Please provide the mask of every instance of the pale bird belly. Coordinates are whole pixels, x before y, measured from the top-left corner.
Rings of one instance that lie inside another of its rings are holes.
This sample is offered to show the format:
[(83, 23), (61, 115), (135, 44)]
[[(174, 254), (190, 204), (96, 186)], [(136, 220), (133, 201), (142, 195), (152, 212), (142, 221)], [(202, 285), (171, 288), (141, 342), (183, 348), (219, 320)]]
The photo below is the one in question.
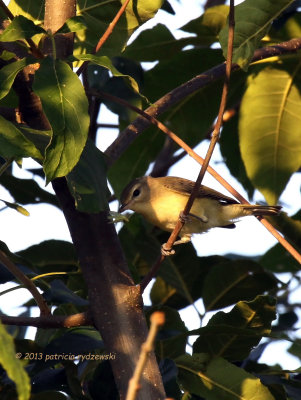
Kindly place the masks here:
[[(209, 199), (196, 199), (190, 212), (198, 217), (207, 221), (208, 222), (203, 222), (199, 219), (189, 216), (187, 221), (181, 231), (181, 236), (187, 234), (204, 232), (213, 227), (227, 224), (228, 222), (221, 218), (220, 204)], [(164, 230), (171, 231), (174, 229), (180, 214), (184, 209), (187, 201), (187, 197), (181, 196), (179, 199), (179, 196), (169, 196), (167, 200), (154, 203), (154, 206), (148, 218), (150, 222)], [(213, 203), (215, 207), (212, 207)]]

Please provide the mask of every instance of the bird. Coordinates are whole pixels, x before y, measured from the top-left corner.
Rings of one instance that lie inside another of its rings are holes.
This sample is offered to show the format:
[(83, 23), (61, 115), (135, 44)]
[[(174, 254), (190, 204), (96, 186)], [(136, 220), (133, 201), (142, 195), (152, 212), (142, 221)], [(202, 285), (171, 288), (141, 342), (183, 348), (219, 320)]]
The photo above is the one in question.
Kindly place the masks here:
[[(195, 182), (184, 178), (169, 176), (156, 178), (149, 176), (144, 176), (132, 180), (123, 190), (120, 197), (120, 204), (119, 213), (127, 210), (131, 210), (140, 214), (149, 222), (165, 231), (172, 232), (182, 212), (193, 189)], [(248, 216), (267, 216), (278, 215), (282, 206), (254, 205), (239, 203), (234, 199), (204, 185), (200, 185), (198, 192), (191, 209), (187, 216), (184, 216), (185, 223), (181, 230), (179, 236), (181, 238), (174, 243), (174, 245), (190, 242), (192, 234), (203, 233), (215, 227), (227, 228), (230, 229), (235, 228), (235, 224), (241, 217)], [(164, 255), (164, 244), (162, 251)]]

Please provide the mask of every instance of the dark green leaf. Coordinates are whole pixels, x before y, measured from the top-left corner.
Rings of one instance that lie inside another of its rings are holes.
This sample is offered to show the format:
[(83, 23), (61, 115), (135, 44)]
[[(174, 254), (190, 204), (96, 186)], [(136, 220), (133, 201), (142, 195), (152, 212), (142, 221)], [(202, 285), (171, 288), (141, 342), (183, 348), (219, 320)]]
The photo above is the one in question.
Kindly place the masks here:
[(20, 179), (8, 174), (3, 174), (0, 178), (0, 184), (8, 190), (11, 195), (17, 203), (26, 204), (40, 203), (45, 202), (59, 207), (58, 201), (54, 195), (44, 190), (32, 179)]
[(222, 263), (212, 266), (204, 281), (203, 299), (206, 311), (214, 310), (228, 306), (240, 300), (250, 300), (254, 298), (258, 295), (277, 288), (277, 280), (270, 274), (264, 271), (262, 267), (253, 261), (246, 259), (241, 260), (235, 260)]
[(50, 286), (51, 286), (49, 290), (44, 291), (43, 296), (47, 302), (51, 302), (57, 305), (58, 304), (70, 303), (79, 306), (86, 306), (89, 304), (88, 300), (82, 298), (69, 289), (61, 280), (56, 279), (51, 282)]
[(28, 19), (22, 15), (17, 15), (3, 32), (0, 36), (0, 41), (5, 42), (11, 42), (22, 39), (28, 39), (32, 37), (37, 34), (46, 33), (44, 29), (35, 24), (31, 19)]
[(195, 354), (192, 356), (186, 354), (176, 359), (176, 364), (179, 370), (179, 374), (178, 379), (183, 388), (190, 393), (206, 398), (206, 400), (244, 400), (248, 399), (257, 400), (275, 400), (267, 388), (253, 375), (221, 358), (215, 358), (209, 361), (207, 354)]
[(100, 211), (108, 209), (108, 201), (110, 194), (107, 184), (106, 173), (106, 165), (103, 153), (94, 145), (92, 141), (88, 140), (84, 150), (78, 163), (67, 177), (67, 180), (70, 191), (75, 200), (76, 208), (81, 211), (85, 212), (96, 213)]
[(32, 157), (37, 159), (42, 160), (43, 158), (40, 152), (31, 141), (26, 138), (23, 134), (15, 125), (4, 118), (0, 115), (0, 155), (4, 158), (13, 158)]
[(110, 59), (106, 56), (100, 56), (89, 54), (84, 55), (76, 56), (78, 57), (76, 58), (82, 61), (89, 61), (89, 62), (103, 67), (107, 69), (116, 77), (122, 77), (127, 83), (135, 92), (139, 93), (139, 87), (136, 81), (130, 75), (122, 73), (116, 68)]
[(286, 62), (267, 66), (256, 70), (249, 78), (248, 87), (242, 100), (240, 115), (239, 130), (240, 150), (248, 176), (255, 187), (262, 192), (269, 204), (276, 204), (279, 197), (285, 188), (288, 181), (293, 173), (298, 170), (301, 164), (301, 127), (299, 110), (301, 106), (300, 90), (301, 86), (301, 62), (295, 59)]
[[(267, 33), (271, 26), (271, 22), (286, 8), (295, 0), (245, 0), (242, 3), (235, 7), (235, 25), (233, 51), (233, 62), (238, 64), (245, 70), (247, 69), (254, 52), (259, 46), (261, 40)], [(228, 26), (225, 26), (220, 33), (220, 41), (225, 58), (227, 57)]]
[[(272, 271), (277, 272), (294, 272), (300, 270), (300, 265), (282, 245), (278, 243), (264, 254), (260, 260), (260, 263), (266, 268)], [(282, 212), (277, 218), (273, 218), (272, 222), (276, 229), (280, 231), (291, 244), (295, 247), (297, 251), (301, 249), (301, 221), (300, 210), (298, 213), (291, 217)]]
[(67, 175), (72, 170), (79, 160), (87, 139), (89, 126), (88, 103), (84, 89), (78, 77), (70, 68), (68, 64), (62, 61), (47, 58), (42, 61), (39, 70), (35, 73), (34, 90), (42, 101), (43, 109), (51, 125), (53, 133), (50, 145), (46, 148), (46, 155), (44, 165), (44, 169), (47, 181), (48, 182), (54, 178)]
[(160, 359), (173, 359), (179, 356), (185, 352), (187, 341), (187, 336), (181, 334), (187, 332), (187, 329), (178, 312), (171, 308), (165, 306), (161, 307), (153, 307), (148, 311), (147, 316), (150, 316), (153, 312), (158, 310), (164, 313), (165, 317), (165, 321), (164, 325), (160, 330), (157, 336), (156, 341), (156, 345), (155, 349), (156, 353)]
[(143, 30), (133, 43), (127, 46), (123, 54), (126, 57), (135, 59), (137, 61), (153, 61), (165, 59), (168, 59), (193, 41), (191, 38), (183, 38), (176, 40), (172, 34), (166, 26), (162, 24), (158, 24), (151, 28), (152, 29)]
[(201, 334), (193, 346), (194, 352), (209, 352), (211, 356), (221, 356), (231, 361), (236, 361), (245, 359), (253, 348), (258, 344), (263, 336), (271, 333), (271, 323), (276, 317), (276, 303), (274, 299), (268, 296), (258, 296), (254, 301), (250, 302), (239, 301), (236, 305), (229, 313), (219, 312), (211, 318), (206, 327), (199, 329), (193, 332)]
[[(206, 275), (214, 265), (224, 261), (226, 259), (218, 256), (204, 257), (196, 257), (195, 251), (192, 245), (187, 245), (177, 249), (176, 255), (166, 261), (165, 262), (159, 272), (159, 276), (156, 281), (151, 290), (151, 299), (153, 304), (164, 304), (179, 309), (191, 304), (202, 296), (203, 287)], [(188, 259), (190, 263), (186, 263)]]
[(29, 261), (38, 268), (42, 268), (44, 272), (53, 272), (53, 266), (57, 267), (56, 271), (64, 271), (77, 268), (78, 263), (74, 248), (72, 243), (66, 241), (58, 240), (48, 240), (32, 246), (24, 250), (18, 252), (17, 255), (20, 256)]

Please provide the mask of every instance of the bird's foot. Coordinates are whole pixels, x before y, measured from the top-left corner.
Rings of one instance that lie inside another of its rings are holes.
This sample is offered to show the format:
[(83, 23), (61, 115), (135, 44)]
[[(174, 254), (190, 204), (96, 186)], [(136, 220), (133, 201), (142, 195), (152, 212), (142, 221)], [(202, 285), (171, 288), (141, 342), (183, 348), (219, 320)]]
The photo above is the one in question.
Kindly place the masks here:
[(171, 249), (167, 249), (166, 247), (166, 243), (164, 243), (161, 247), (161, 254), (164, 256), (170, 256), (175, 254), (175, 250)]

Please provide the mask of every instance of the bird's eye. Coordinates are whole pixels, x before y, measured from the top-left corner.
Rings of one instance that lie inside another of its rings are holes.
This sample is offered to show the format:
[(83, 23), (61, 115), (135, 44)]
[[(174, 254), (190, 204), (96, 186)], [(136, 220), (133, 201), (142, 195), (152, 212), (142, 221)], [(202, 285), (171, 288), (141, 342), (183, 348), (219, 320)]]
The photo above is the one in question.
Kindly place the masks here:
[(140, 195), (140, 190), (139, 189), (135, 189), (133, 193), (133, 197), (136, 197)]

